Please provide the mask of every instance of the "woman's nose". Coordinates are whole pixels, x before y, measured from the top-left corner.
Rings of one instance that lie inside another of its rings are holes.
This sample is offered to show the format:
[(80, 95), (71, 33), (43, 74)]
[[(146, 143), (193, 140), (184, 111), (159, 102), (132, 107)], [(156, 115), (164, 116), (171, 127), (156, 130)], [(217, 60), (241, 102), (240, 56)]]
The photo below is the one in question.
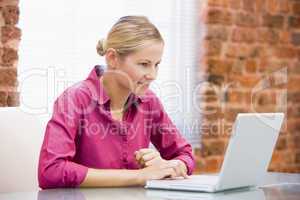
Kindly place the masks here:
[(151, 68), (146, 75), (146, 78), (150, 80), (155, 80), (157, 75), (157, 69), (155, 67), (151, 67)]

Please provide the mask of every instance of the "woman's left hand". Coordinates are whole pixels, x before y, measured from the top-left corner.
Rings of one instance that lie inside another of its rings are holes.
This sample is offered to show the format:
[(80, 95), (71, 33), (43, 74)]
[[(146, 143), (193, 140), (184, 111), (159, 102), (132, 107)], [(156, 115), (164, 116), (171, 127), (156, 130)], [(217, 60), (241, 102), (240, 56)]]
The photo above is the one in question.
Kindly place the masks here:
[[(176, 172), (176, 176), (181, 176), (185, 178), (187, 178), (188, 177), (187, 172), (187, 168), (184, 162), (180, 160), (166, 160), (161, 157), (159, 152), (153, 149), (147, 148), (143, 149), (139, 149), (141, 150), (135, 152), (135, 158), (136, 160), (142, 168), (146, 167), (155, 166), (162, 166), (160, 167), (167, 166), (172, 167), (175, 171)], [(172, 177), (170, 178), (174, 178), (176, 177)]]

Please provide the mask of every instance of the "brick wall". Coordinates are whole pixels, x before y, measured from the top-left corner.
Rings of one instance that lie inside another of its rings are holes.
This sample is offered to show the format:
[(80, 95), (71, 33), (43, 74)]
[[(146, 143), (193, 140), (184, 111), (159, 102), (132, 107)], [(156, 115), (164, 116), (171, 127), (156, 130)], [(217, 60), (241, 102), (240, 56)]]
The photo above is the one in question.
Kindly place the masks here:
[(220, 168), (231, 131), (231, 127), (238, 112), (285, 112), (287, 117), (276, 146), (269, 169), (270, 171), (291, 172), (300, 172), (300, 50), (300, 1), (294, 0), (205, 0), (201, 10), (201, 20), (206, 28), (202, 48), (205, 52), (200, 55), (199, 78), (204, 81), (200, 90), (202, 115), (201, 132), (202, 136), (201, 143), (202, 147), (195, 150), (198, 166), (197, 172), (218, 172)]
[(11, 106), (15, 106), (19, 105), (19, 95), (17, 91), (17, 72), (18, 50), (19, 43), (21, 36), (21, 30), (16, 26), (18, 22), (19, 18), (19, 10), (18, 6), (19, 2), (18, 0), (0, 0), (0, 107)]

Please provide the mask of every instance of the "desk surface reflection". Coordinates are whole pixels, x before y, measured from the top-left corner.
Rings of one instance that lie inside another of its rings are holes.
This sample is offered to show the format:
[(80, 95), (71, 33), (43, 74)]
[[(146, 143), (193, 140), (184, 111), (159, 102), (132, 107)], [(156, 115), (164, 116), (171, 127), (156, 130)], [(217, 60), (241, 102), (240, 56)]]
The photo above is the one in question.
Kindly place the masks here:
[(0, 200), (13, 200), (20, 199), (25, 200), (29, 199), (46, 200), (54, 199), (59, 200), (92, 200), (96, 199), (115, 200), (167, 200), (190, 200), (199, 200), (203, 199), (208, 200), (279, 200), (300, 200), (300, 174), (269, 173), (268, 173), (261, 183), (262, 187), (254, 188), (250, 188), (234, 190), (212, 194), (207, 193), (191, 192), (170, 191), (160, 190), (147, 190), (141, 187), (121, 188), (106, 188), (84, 189), (57, 189), (28, 192), (4, 193), (0, 194)]

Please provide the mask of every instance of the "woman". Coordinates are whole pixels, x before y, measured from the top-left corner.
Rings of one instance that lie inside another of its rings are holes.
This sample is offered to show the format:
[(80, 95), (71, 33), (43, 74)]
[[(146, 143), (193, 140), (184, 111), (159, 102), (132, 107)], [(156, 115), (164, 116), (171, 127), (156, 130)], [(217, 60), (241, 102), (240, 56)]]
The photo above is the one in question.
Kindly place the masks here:
[[(101, 56), (105, 56), (107, 67), (105, 71), (102, 66), (95, 66), (89, 75), (87, 79), (69, 88), (55, 101), (53, 115), (47, 125), (46, 132), (40, 154), (38, 174), (40, 188), (73, 187), (111, 187), (144, 185), (147, 180), (156, 179), (183, 177), (187, 178), (192, 173), (194, 166), (194, 160), (191, 147), (182, 137), (165, 112), (158, 98), (148, 88), (150, 83), (156, 78), (163, 51), (164, 42), (158, 30), (145, 16), (127, 16), (121, 18), (111, 29), (106, 40), (99, 41), (97, 51)], [(158, 151), (148, 148), (151, 141)]]

